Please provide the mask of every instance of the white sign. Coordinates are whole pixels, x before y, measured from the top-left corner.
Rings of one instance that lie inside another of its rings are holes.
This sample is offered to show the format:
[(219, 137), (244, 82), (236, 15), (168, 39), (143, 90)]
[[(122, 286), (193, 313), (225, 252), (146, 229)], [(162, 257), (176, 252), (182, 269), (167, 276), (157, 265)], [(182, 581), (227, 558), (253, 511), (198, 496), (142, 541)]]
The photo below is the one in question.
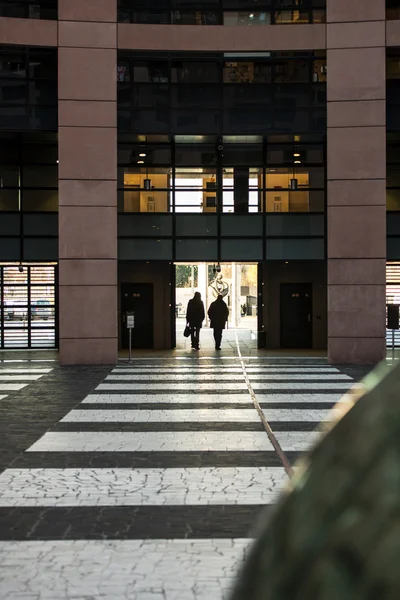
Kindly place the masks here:
[(134, 316), (133, 314), (131, 315), (127, 315), (127, 328), (130, 329), (134, 328)]

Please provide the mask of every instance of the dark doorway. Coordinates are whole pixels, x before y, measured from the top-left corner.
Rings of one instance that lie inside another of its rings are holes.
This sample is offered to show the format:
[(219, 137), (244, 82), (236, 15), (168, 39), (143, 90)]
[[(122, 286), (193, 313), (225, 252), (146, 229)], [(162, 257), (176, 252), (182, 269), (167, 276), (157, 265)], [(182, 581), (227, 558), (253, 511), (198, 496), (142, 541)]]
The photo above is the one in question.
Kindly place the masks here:
[(281, 347), (291, 349), (308, 349), (312, 348), (312, 284), (308, 283), (282, 283), (280, 289), (280, 331)]
[(154, 319), (153, 296), (153, 284), (121, 283), (121, 345), (124, 350), (129, 347), (129, 336), (126, 324), (126, 313), (132, 311), (135, 315), (135, 327), (132, 331), (132, 348), (141, 349), (152, 349), (154, 346)]

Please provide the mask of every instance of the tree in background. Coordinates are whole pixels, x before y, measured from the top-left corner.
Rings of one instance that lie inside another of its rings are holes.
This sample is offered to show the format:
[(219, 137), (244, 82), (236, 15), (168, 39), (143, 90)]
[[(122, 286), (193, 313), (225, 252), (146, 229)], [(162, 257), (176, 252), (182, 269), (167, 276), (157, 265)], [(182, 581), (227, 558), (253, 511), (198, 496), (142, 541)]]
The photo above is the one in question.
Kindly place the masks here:
[(242, 265), (241, 276), (241, 286), (247, 286), (251, 287), (253, 286), (257, 286), (258, 281), (257, 280), (257, 265)]
[(188, 288), (192, 287), (192, 283), (191, 279), (192, 275), (192, 268), (193, 270), (194, 279), (193, 286), (195, 289), (198, 285), (198, 265), (176, 265), (176, 288)]

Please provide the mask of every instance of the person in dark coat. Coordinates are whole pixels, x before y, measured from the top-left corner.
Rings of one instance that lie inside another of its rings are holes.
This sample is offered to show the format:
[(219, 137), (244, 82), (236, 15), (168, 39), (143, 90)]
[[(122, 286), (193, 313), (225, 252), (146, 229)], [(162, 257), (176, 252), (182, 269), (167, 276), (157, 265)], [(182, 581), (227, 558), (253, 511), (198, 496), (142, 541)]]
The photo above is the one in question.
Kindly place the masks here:
[(202, 324), (205, 317), (205, 312), (204, 305), (201, 299), (201, 295), (198, 291), (194, 295), (193, 299), (189, 300), (187, 308), (186, 319), (187, 323), (191, 329), (191, 342), (192, 348), (199, 350), (199, 341), (200, 329), (202, 328)]
[(210, 327), (214, 330), (215, 348), (216, 350), (220, 350), (223, 329), (225, 329), (226, 323), (228, 319), (229, 314), (229, 310), (221, 295), (219, 295), (215, 301), (211, 304), (208, 311), (208, 315), (210, 319)]

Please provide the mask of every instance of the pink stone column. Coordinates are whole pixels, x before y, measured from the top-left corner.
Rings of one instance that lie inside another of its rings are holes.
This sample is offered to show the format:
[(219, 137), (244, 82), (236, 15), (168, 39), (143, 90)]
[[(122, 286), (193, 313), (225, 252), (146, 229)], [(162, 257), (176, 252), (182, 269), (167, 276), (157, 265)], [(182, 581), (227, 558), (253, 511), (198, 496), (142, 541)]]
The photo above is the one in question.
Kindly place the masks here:
[(59, 292), (60, 314), (60, 360), (62, 364), (112, 364), (117, 360), (118, 346), (117, 321), (117, 162), (116, 81), (117, 45), (116, 0), (59, 0), (58, 46), (59, 58), (59, 270), (60, 286)]
[(371, 364), (379, 362), (385, 355), (386, 201), (385, 29), (385, 0), (327, 0), (328, 115), (328, 216), (328, 355), (330, 363)]

